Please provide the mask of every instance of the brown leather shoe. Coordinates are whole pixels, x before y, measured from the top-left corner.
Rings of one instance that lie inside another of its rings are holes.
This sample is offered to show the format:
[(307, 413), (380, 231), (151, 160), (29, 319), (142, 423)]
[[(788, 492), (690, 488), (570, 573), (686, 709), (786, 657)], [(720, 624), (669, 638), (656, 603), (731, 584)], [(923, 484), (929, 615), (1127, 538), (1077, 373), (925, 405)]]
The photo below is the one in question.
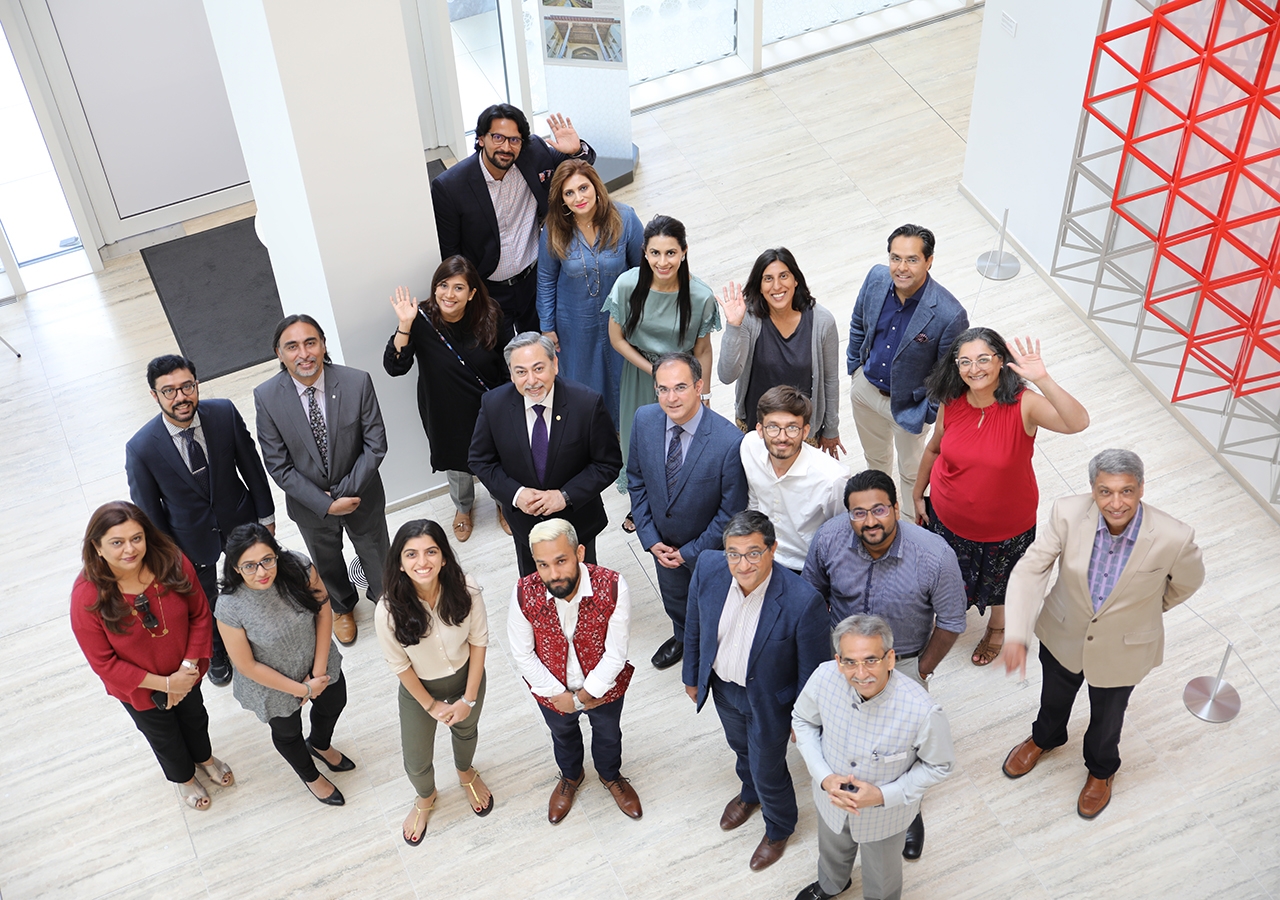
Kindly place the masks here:
[(601, 782), (610, 792), (620, 810), (629, 817), (635, 819), (641, 818), (643, 813), (639, 797), (627, 778), (620, 775), (615, 781), (607, 781), (601, 778)]
[(735, 829), (744, 823), (759, 806), (759, 803), (747, 804), (741, 800), (740, 794), (727, 803), (720, 820), (720, 829), (727, 831)]
[(1002, 766), (1002, 770), (1006, 776), (1012, 779), (1020, 778), (1031, 771), (1045, 751), (1034, 743), (1033, 739), (1029, 737), (1011, 750)]
[(1084, 819), (1093, 819), (1103, 811), (1110, 802), (1112, 790), (1113, 775), (1104, 780), (1089, 775), (1079, 796), (1077, 807), (1078, 814)]
[(512, 535), (512, 530), (505, 517), (501, 505), (496, 505), (497, 511), (498, 524), (507, 535)]
[(569, 779), (562, 774), (550, 798), (548, 812), (548, 820), (553, 824), (557, 824), (567, 815), (573, 804), (577, 790), (585, 776), (585, 772), (575, 780)]
[(771, 840), (766, 834), (758, 845), (750, 860), (749, 866), (754, 871), (760, 871), (769, 867), (782, 857), (788, 840), (787, 836), (778, 840)]
[(333, 633), (341, 645), (348, 646), (355, 642), (357, 635), (357, 625), (353, 613), (342, 613), (334, 615), (333, 626)]

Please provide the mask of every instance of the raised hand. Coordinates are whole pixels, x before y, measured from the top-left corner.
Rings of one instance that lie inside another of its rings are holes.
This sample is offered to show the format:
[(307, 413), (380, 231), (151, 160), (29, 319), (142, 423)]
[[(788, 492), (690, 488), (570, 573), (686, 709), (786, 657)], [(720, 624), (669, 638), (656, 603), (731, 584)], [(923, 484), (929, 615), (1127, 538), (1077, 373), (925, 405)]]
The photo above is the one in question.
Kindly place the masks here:
[(1013, 346), (1009, 348), (1011, 359), (1008, 363), (1010, 369), (1034, 384), (1048, 375), (1040, 354), (1040, 340), (1029, 337), (1021, 339), (1014, 337)]
[(403, 331), (409, 331), (418, 312), (419, 306), (419, 301), (411, 295), (409, 288), (405, 286), (398, 286), (391, 300), (392, 304)]
[(718, 301), (728, 324), (735, 327), (741, 326), (746, 310), (746, 306), (742, 291), (741, 286), (731, 281), (728, 285), (722, 288), (722, 293)]
[(552, 133), (552, 138), (547, 143), (561, 153), (567, 156), (573, 156), (581, 152), (581, 140), (569, 118), (559, 113), (553, 113), (548, 116), (547, 121)]

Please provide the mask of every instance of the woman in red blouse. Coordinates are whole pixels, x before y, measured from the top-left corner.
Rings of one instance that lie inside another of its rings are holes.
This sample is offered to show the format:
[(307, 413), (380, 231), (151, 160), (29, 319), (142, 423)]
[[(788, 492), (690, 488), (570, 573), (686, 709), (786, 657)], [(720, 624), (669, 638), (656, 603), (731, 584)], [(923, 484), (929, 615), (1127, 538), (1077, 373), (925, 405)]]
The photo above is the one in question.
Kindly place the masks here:
[[(973, 665), (988, 666), (998, 655), (1003, 644), (1005, 592), (1009, 573), (1035, 537), (1039, 493), (1032, 464), (1035, 436), (1039, 427), (1067, 435), (1083, 431), (1089, 424), (1089, 415), (1081, 404), (1049, 376), (1041, 359), (1038, 339), (1016, 340), (1013, 351), (992, 328), (975, 327), (958, 334), (946, 358), (939, 361), (925, 383), (929, 398), (940, 405), (933, 434), (924, 451), (914, 492), (917, 522), (943, 537), (956, 553), (966, 588), (968, 606), (991, 612), (986, 632), (971, 657)], [(923, 491), (932, 485), (927, 506)], [(1025, 389), (1028, 381), (1040, 392)]]
[(92, 669), (102, 679), (108, 694), (119, 700), (148, 741), (168, 780), (174, 783), (180, 798), (193, 809), (206, 810), (211, 802), (207, 791), (194, 777), (197, 764), (212, 783), (225, 787), (235, 783), (231, 769), (212, 755), (207, 714), (198, 683), (208, 667), (212, 646), (212, 616), (192, 565), (169, 538), (155, 528), (143, 511), (131, 503), (119, 501), (102, 505), (91, 517), (82, 544), (83, 569), (73, 586), (70, 615), (73, 632)]

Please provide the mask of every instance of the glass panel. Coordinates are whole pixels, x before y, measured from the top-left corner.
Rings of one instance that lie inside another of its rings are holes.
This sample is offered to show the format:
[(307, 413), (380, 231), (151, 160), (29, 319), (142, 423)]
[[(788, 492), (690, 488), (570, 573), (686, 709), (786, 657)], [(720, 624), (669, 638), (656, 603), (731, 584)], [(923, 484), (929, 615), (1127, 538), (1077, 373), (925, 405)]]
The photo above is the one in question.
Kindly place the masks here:
[(768, 44), (863, 15), (907, 2), (907, 0), (763, 0), (763, 43)]
[(0, 218), (20, 266), (80, 249), (81, 243), (7, 40), (0, 29), (0, 136)]
[(523, 29), (527, 55), (531, 97), (533, 108), (529, 113), (533, 115), (542, 115), (549, 111), (546, 89), (542, 39), (540, 33), (540, 15), (539, 0), (522, 0)]
[(463, 120), (468, 132), (472, 131), (480, 112), (495, 103), (509, 102), (502, 38), (496, 0), (448, 0), (450, 18)]
[(629, 72), (633, 84), (687, 69), (732, 55), (736, 50), (737, 0), (625, 0), (627, 31), (625, 40), (630, 57)]

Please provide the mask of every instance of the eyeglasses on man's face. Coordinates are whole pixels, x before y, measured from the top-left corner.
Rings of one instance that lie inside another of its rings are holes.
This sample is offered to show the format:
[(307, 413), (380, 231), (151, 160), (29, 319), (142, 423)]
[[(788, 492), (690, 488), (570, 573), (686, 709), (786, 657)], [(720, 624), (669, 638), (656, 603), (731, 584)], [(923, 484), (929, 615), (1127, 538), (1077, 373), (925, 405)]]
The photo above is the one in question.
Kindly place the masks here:
[(496, 146), (501, 146), (508, 143), (514, 149), (518, 148), (523, 144), (524, 138), (518, 135), (511, 136), (494, 132), (489, 132), (488, 136)]
[(725, 550), (725, 559), (732, 565), (736, 564), (744, 558), (752, 563), (759, 563), (767, 551), (756, 549), (745, 553), (729, 550)]
[(889, 515), (892, 508), (883, 504), (879, 504), (869, 509), (857, 508), (851, 509), (849, 513), (850, 519), (854, 522), (862, 522), (870, 515), (878, 519), (882, 519)]
[(198, 383), (195, 381), (189, 381), (177, 386), (166, 386), (158, 389), (157, 392), (168, 401), (180, 392), (185, 396), (194, 396), (198, 389)]
[(794, 424), (790, 424), (784, 427), (777, 424), (770, 423), (763, 426), (764, 433), (770, 437), (776, 437), (781, 433), (785, 432), (788, 437), (797, 437), (803, 431), (803, 426)]
[(838, 665), (842, 668), (849, 669), (854, 669), (863, 668), (868, 670), (873, 669), (879, 665), (887, 658), (887, 653), (885, 656), (877, 657), (870, 657), (862, 659), (851, 659), (840, 656), (836, 657)]

